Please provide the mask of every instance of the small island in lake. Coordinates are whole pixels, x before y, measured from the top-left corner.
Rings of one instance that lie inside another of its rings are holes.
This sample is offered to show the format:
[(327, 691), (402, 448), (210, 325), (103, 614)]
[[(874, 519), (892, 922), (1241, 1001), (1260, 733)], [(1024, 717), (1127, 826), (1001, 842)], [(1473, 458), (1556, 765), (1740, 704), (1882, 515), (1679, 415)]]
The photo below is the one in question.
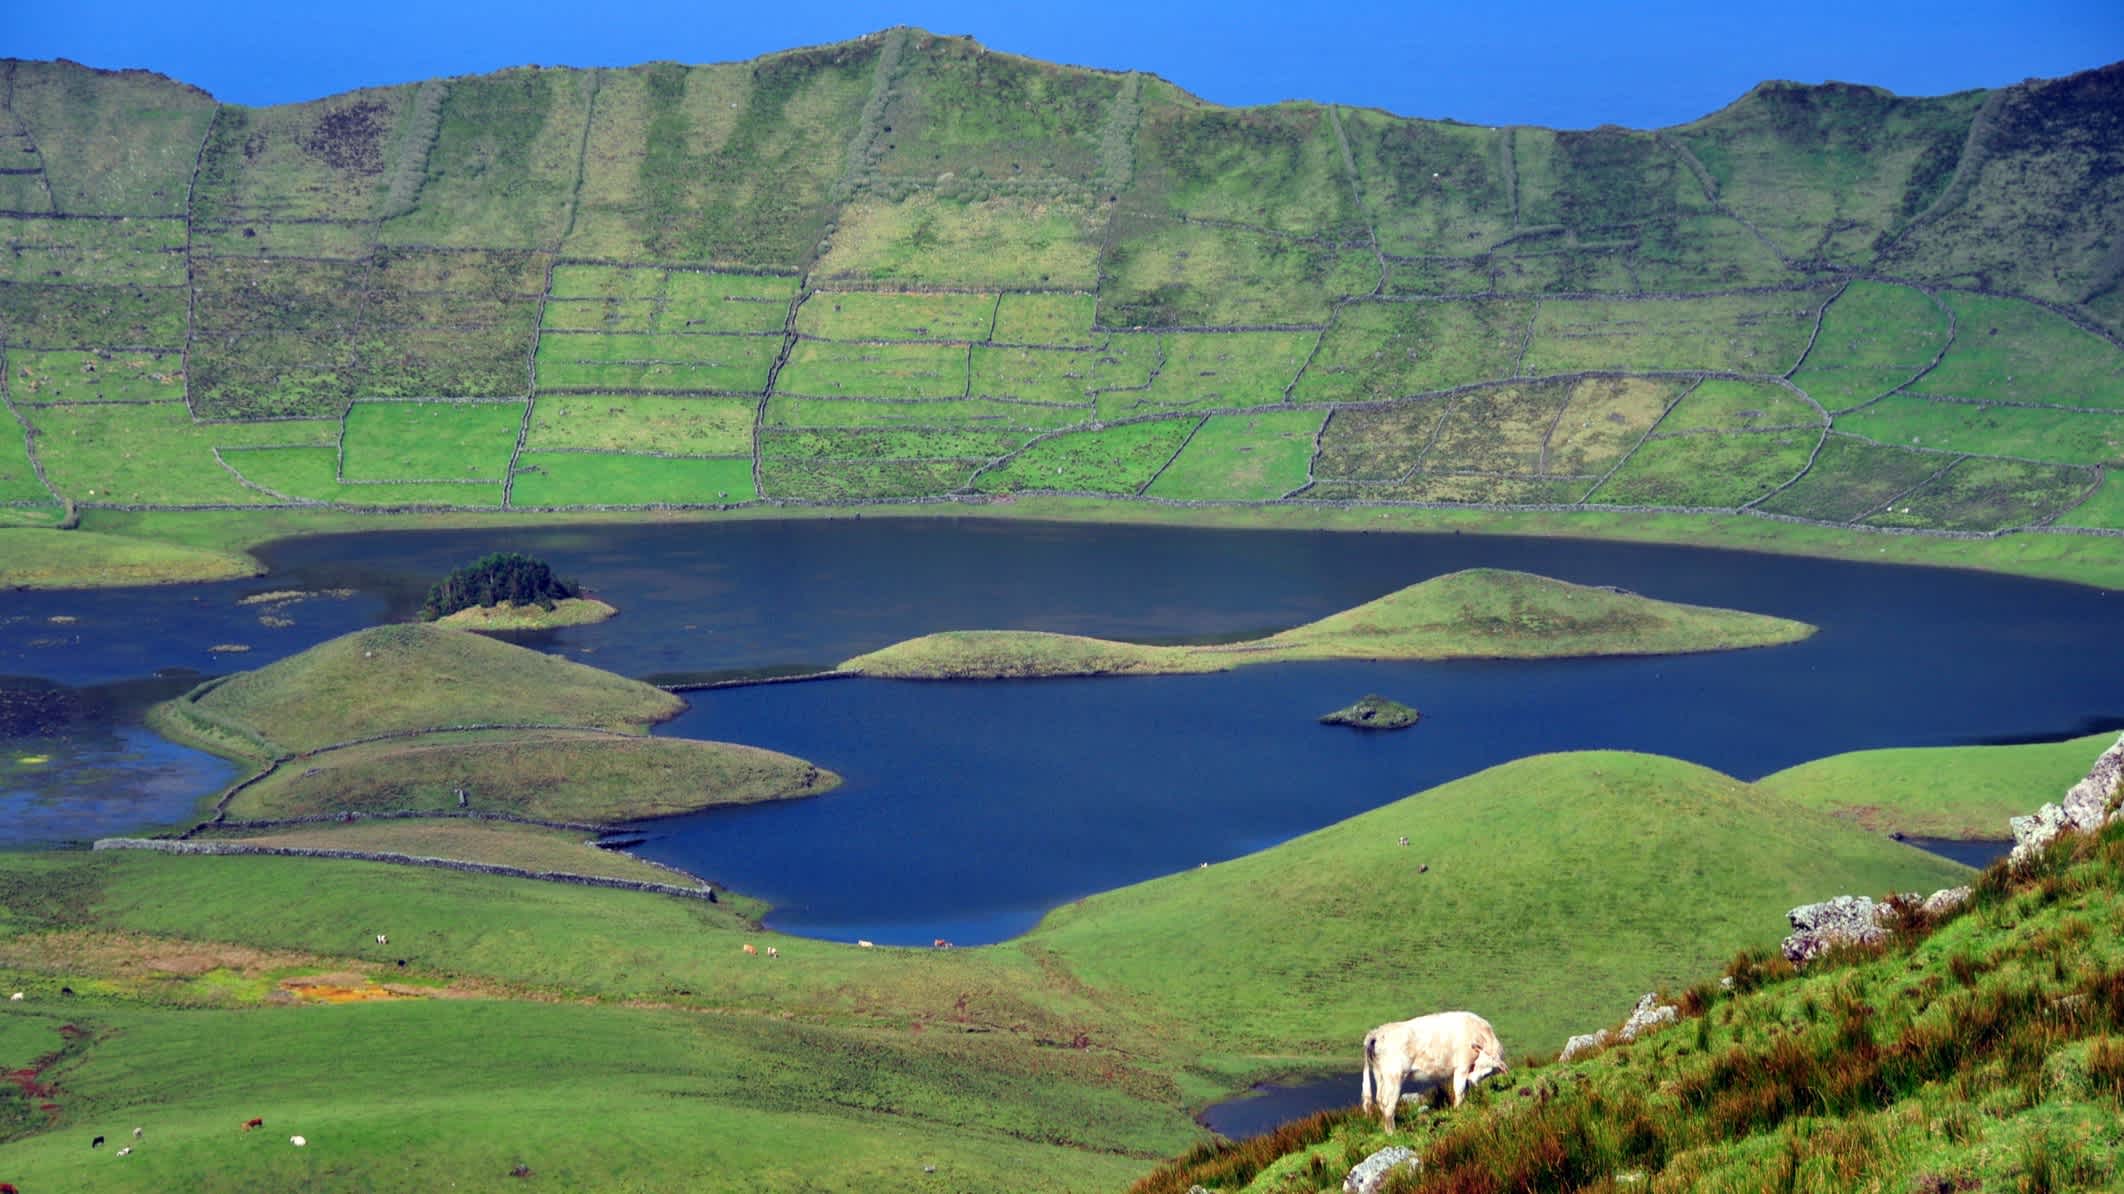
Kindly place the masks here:
[(1320, 660), (1432, 660), (1486, 658), (1539, 658), (1686, 653), (1774, 645), (1798, 641), (1815, 633), (1809, 624), (1751, 613), (1667, 602), (1611, 588), (1578, 585), (1518, 571), (1481, 568), (1431, 578), (1344, 612), (1260, 639), (1216, 645), (1149, 645), (1034, 631), (961, 631), (921, 636), (847, 661), (839, 671), (873, 677), (935, 679), (1024, 678), (1054, 676), (1183, 674), (1219, 671), (1244, 664)]
[(1399, 730), (1415, 726), (1422, 716), (1417, 709), (1378, 694), (1368, 694), (1351, 705), (1320, 717), (1319, 721), (1323, 724), (1346, 726), (1364, 730)]
[(521, 553), (492, 553), (456, 570), (429, 590), (420, 611), (420, 619), (475, 631), (550, 629), (601, 622), (618, 612), (609, 604), (583, 595), (580, 585), (559, 578), (545, 562)]
[(395, 624), (350, 633), (258, 669), (212, 680), (151, 710), (148, 723), (167, 737), (251, 765), (255, 774), (223, 794), (192, 840), (259, 849), (333, 849), (403, 859), (446, 860), (545, 874), (570, 874), (661, 883), (694, 881), (644, 861), (584, 847), (600, 827), (714, 807), (818, 795), (839, 786), (840, 777), (801, 758), (737, 743), (648, 736), (649, 728), (680, 713), (685, 702), (655, 686), (519, 646), (433, 625)]

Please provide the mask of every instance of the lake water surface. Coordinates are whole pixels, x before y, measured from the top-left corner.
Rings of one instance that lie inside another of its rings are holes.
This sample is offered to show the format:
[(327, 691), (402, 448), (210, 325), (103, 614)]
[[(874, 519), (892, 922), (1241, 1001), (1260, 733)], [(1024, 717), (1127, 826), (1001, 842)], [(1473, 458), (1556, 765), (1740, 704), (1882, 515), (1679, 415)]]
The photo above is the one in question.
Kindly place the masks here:
[[(489, 550), (529, 550), (590, 585), (624, 612), (605, 624), (518, 638), (622, 674), (671, 681), (766, 669), (812, 669), (917, 633), (965, 627), (1022, 627), (1150, 640), (1244, 637), (1325, 615), (1443, 572), (1484, 564), (1808, 620), (1823, 632), (1796, 646), (1703, 656), (1520, 663), (1266, 665), (1211, 676), (969, 683), (845, 681), (692, 692), (690, 711), (658, 732), (754, 743), (799, 754), (844, 774), (847, 786), (825, 797), (657, 821), (639, 852), (775, 902), (774, 925), (808, 935), (925, 944), (938, 935), (969, 945), (1022, 932), (1047, 908), (1095, 891), (1251, 851), (1483, 767), (1535, 752), (1596, 747), (1660, 751), (1749, 778), (1813, 757), (1867, 747), (2055, 738), (2124, 724), (2118, 596), (2089, 588), (1961, 572), (1662, 547), (1477, 536), (1243, 532), (958, 520), (871, 519), (367, 534), (286, 541), (262, 552), (273, 574), (253, 581), (136, 590), (0, 594), (0, 705), (48, 710), (0, 720), (0, 759), (44, 758), (0, 770), (1, 815), (0, 842), (51, 841), (179, 820), (227, 775), (226, 764), (162, 743), (138, 728), (139, 709), (209, 673), (259, 665), (357, 627), (409, 615), (428, 583)], [(1421, 707), (1425, 721), (1407, 733), (1370, 736), (1312, 720), (1372, 690)], [(243, 596), (285, 590), (352, 590), (276, 607), (237, 604)]]

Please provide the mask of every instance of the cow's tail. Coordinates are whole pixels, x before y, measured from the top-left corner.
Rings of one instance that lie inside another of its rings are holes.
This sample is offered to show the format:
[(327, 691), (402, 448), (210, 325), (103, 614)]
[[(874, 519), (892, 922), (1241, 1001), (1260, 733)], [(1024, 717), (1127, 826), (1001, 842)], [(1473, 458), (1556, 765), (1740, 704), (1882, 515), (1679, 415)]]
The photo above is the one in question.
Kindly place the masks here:
[(1374, 1108), (1374, 1073), (1376, 1066), (1376, 1054), (1377, 1042), (1375, 1034), (1368, 1033), (1364, 1039), (1365, 1059), (1361, 1083), (1361, 1110), (1368, 1113)]

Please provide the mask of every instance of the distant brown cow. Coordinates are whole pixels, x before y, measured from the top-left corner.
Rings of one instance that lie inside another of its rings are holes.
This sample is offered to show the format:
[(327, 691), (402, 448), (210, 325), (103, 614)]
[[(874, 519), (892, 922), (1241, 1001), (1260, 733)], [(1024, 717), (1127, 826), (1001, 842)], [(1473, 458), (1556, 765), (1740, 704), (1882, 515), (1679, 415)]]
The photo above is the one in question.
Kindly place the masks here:
[(746, 943), (742, 945), (743, 953), (749, 956), (756, 956), (758, 952), (757, 948), (754, 944)]
[(1365, 1065), (1362, 1083), (1362, 1109), (1368, 1114), (1376, 1106), (1382, 1111), (1384, 1131), (1392, 1132), (1404, 1084), (1412, 1079), (1418, 1092), (1450, 1084), (1452, 1104), (1459, 1107), (1469, 1086), (1490, 1075), (1508, 1072), (1503, 1048), (1491, 1025), (1481, 1017), (1465, 1011), (1452, 1011), (1381, 1025), (1364, 1037)]
[(261, 1127), (263, 1123), (262, 1117), (255, 1117), (250, 1119), (243, 1124), (243, 1130), (248, 1131)]

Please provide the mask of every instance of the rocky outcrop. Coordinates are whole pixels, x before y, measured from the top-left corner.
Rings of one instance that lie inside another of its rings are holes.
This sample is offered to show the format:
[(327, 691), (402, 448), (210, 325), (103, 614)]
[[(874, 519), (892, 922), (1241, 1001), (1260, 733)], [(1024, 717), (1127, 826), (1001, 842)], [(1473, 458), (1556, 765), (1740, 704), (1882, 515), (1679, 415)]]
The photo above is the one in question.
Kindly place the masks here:
[(1782, 942), (1782, 950), (1785, 957), (1796, 965), (1802, 965), (1838, 945), (1874, 943), (1885, 935), (1889, 906), (1867, 897), (1843, 895), (1827, 901), (1796, 907), (1787, 912), (1788, 920), (1795, 931)]
[(1384, 1184), (1389, 1174), (1404, 1168), (1412, 1172), (1420, 1169), (1421, 1161), (1414, 1149), (1398, 1146), (1391, 1146), (1377, 1151), (1353, 1168), (1347, 1176), (1343, 1185), (1344, 1194), (1376, 1194)]
[(1629, 1042), (1659, 1027), (1675, 1022), (1679, 1013), (1674, 1005), (1662, 1003), (1656, 992), (1648, 992), (1641, 997), (1619, 1030), (1602, 1029), (1593, 1033), (1570, 1036), (1559, 1057), (1558, 1062), (1567, 1062), (1577, 1057), (1589, 1054), (1617, 1040)]
[(2008, 823), (2017, 843), (2008, 858), (2014, 863), (2021, 863), (2067, 828), (2089, 833), (2100, 828), (2118, 815), (2117, 797), (2124, 786), (2124, 734), (2100, 757), (2087, 776), (2071, 788), (2060, 802), (2045, 804), (2032, 815), (2011, 818)]
[(1322, 716), (1318, 720), (1322, 723), (1369, 730), (1395, 730), (1408, 728), (1417, 724), (1422, 714), (1414, 708), (1377, 694), (1368, 694), (1352, 705)]

